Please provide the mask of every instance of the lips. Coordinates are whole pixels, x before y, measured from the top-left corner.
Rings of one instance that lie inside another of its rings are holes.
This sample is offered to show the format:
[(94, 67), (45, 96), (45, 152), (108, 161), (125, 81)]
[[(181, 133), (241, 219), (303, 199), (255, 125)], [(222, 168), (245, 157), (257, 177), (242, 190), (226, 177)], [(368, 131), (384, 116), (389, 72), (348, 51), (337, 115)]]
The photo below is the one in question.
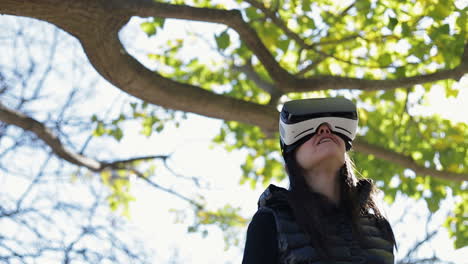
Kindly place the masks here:
[(333, 141), (329, 138), (325, 138), (321, 140), (320, 140), (318, 144), (320, 145), (321, 144), (325, 142), (331, 142)]
[(327, 136), (323, 136), (325, 137), (320, 138), (317, 143), (317, 145), (321, 145), (320, 144), (328, 142), (332, 142), (336, 144), (336, 142), (332, 139), (334, 138)]

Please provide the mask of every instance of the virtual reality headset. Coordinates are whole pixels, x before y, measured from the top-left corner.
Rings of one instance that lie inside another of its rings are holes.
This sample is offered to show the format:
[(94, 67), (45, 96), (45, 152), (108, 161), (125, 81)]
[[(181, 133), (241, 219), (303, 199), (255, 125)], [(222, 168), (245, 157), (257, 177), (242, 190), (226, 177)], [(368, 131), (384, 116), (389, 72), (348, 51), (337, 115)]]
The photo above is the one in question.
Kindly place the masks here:
[(329, 125), (333, 133), (339, 136), (344, 140), (347, 152), (352, 146), (352, 142), (355, 138), (358, 124), (358, 117), (355, 104), (350, 100), (343, 98), (318, 98), (316, 99), (305, 99), (289, 101), (284, 104), (280, 116), (279, 125), (281, 150), (284, 155), (291, 152), (297, 147), (312, 137), (316, 133), (316, 129), (325, 122)]

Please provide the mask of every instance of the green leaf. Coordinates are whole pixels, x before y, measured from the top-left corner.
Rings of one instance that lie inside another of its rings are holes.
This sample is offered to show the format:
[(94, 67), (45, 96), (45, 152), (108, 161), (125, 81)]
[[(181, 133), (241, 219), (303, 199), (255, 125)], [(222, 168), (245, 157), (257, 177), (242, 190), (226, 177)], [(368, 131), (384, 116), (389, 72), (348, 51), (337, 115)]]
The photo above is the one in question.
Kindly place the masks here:
[(302, 9), (304, 12), (308, 12), (312, 10), (311, 8), (312, 6), (311, 0), (303, 0), (302, 3)]
[(148, 137), (151, 136), (152, 132), (152, 126), (148, 124), (145, 124), (142, 129), (141, 133), (146, 136)]
[(422, 61), (426, 58), (423, 57), (429, 53), (430, 47), (422, 43), (418, 45), (414, 45), (412, 49), (411, 48), (412, 55), (416, 56), (418, 58)]
[(120, 127), (117, 127), (112, 133), (113, 137), (118, 141), (120, 141), (121, 140), (123, 136), (123, 132)]
[(413, 159), (417, 161), (418, 160), (420, 160), (423, 156), (423, 155), (420, 151), (416, 151), (411, 154)]
[(359, 0), (361, 1), (356, 1), (356, 3), (355, 5), (357, 9), (361, 12), (365, 13), (369, 10), (371, 6), (371, 2), (368, 0)]
[(400, 66), (402, 67), (397, 67), (396, 70), (395, 74), (397, 78), (401, 78), (406, 77), (406, 67), (404, 66)]
[(444, 4), (445, 1), (440, 1), (440, 3), (439, 3), (433, 7), (431, 12), (428, 15), (436, 20), (442, 20), (444, 19), (451, 14), (451, 9), (448, 5), (447, 7), (448, 2)]
[(154, 26), (160, 28), (164, 28), (165, 20), (165, 18), (157, 17), (152, 18), (154, 19), (154, 23), (153, 21)]
[(391, 54), (387, 53), (384, 54), (378, 58), (378, 61), (381, 66), (387, 66), (391, 64), (392, 62), (392, 58)]
[(102, 122), (98, 122), (96, 129), (93, 131), (93, 135), (98, 137), (104, 135), (105, 131), (104, 124)]
[(230, 38), (228, 33), (226, 32), (228, 31), (224, 31), (219, 35), (215, 36), (215, 38), (217, 45), (219, 49), (224, 50), (229, 46), (230, 42)]
[(140, 24), (141, 29), (149, 36), (156, 34), (156, 28), (154, 24), (155, 23), (149, 22), (144, 22)]
[(393, 31), (397, 24), (398, 24), (398, 20), (396, 18), (390, 17), (389, 19), (388, 28)]
[(263, 17), (264, 16), (260, 13), (259, 13), (257, 9), (253, 7), (249, 7), (245, 9), (246, 14), (250, 21), (259, 19)]
[(389, 91), (385, 91), (380, 97), (381, 99), (386, 100), (394, 100), (395, 98), (395, 91), (393, 90), (387, 90)]
[(408, 23), (405, 22), (401, 24), (402, 26), (402, 36), (405, 37), (411, 37), (412, 33), (412, 31), (408, 24)]
[(449, 24), (445, 24), (441, 26), (438, 30), (440, 33), (441, 34), (449, 35), (450, 31), (450, 27)]
[(454, 97), (452, 98), (457, 98), (460, 91), (459, 89), (453, 88), (454, 82), (452, 81), (445, 81), (445, 90), (447, 98)]
[(285, 40), (279, 40), (278, 43), (278, 47), (284, 52), (286, 52), (288, 49), (290, 41), (291, 40), (287, 39)]

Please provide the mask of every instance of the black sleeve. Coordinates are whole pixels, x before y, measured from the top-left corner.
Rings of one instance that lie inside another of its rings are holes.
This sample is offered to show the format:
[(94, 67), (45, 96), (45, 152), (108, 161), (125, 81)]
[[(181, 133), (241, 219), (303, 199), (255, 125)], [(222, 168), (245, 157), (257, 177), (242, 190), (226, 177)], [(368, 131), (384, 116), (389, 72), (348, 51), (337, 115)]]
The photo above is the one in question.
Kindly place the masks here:
[(258, 211), (253, 217), (248, 227), (242, 264), (275, 264), (279, 262), (278, 256), (277, 233), (274, 216), (271, 213), (267, 212)]

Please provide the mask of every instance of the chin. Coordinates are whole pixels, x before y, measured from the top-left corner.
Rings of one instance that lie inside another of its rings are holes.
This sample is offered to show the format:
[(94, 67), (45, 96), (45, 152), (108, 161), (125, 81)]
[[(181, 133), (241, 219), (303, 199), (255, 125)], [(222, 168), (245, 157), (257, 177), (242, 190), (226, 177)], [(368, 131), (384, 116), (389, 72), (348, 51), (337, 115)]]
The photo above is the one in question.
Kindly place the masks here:
[(339, 167), (341, 167), (345, 160), (345, 150), (338, 146), (334, 146), (314, 147), (308, 146), (310, 147), (303, 147), (299, 148), (297, 152), (295, 153), (295, 157), (301, 167), (305, 169), (312, 168), (322, 165), (325, 163), (329, 163), (332, 167), (334, 163), (339, 164)]
[(300, 166), (306, 169), (308, 168), (312, 168), (317, 167), (321, 165), (324, 165), (324, 163), (327, 163), (331, 165), (333, 164), (337, 164), (337, 165), (340, 169), (343, 163), (344, 165), (345, 159), (344, 161), (344, 156), (345, 155), (332, 152), (333, 153), (321, 153), (326, 155), (315, 156), (313, 160), (308, 160), (307, 164), (303, 164), (306, 166)]

